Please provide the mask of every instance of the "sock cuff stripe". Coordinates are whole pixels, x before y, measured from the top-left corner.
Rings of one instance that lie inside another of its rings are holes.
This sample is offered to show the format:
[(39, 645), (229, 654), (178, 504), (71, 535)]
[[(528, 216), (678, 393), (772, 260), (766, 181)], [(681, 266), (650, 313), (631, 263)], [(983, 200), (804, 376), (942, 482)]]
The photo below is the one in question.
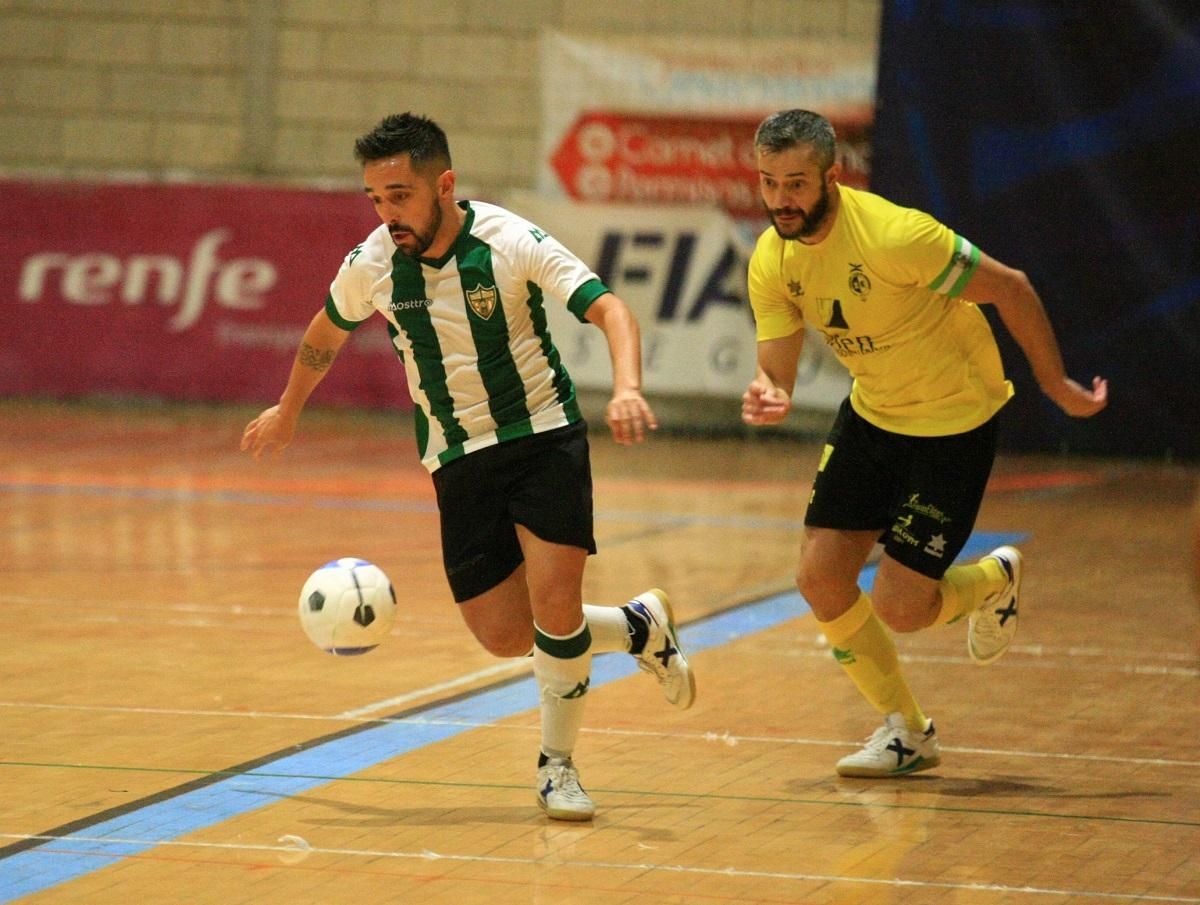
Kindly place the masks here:
[(580, 631), (575, 634), (565, 638), (548, 635), (535, 625), (535, 644), (536, 648), (557, 659), (574, 659), (583, 655), (591, 648), (592, 640), (590, 630), (585, 620)]

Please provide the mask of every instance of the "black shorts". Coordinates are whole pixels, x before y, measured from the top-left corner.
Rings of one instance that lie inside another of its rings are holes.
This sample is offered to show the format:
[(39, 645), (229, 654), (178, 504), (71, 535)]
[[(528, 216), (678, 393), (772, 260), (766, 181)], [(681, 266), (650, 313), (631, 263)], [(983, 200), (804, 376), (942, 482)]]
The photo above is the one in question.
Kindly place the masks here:
[(492, 588), (513, 573), (523, 560), (514, 525), (519, 523), (544, 541), (579, 547), (594, 555), (592, 485), (586, 423), (582, 421), (561, 428), (504, 442), (468, 454), (432, 472), (439, 507), (444, 568), (456, 602), (464, 602)]
[(878, 530), (888, 555), (927, 577), (939, 580), (966, 543), (972, 531), (995, 457), (997, 440), (996, 417), (969, 432), (941, 437), (916, 437), (889, 432), (872, 425), (854, 411), (848, 399), (842, 403), (823, 452), (805, 518), (807, 526), (845, 530)]

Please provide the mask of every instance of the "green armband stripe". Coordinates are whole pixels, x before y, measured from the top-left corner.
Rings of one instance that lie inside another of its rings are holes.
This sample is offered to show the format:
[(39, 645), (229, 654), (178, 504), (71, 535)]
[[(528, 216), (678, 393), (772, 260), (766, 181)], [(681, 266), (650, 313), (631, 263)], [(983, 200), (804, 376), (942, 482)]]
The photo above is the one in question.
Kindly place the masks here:
[(930, 290), (952, 297), (959, 296), (978, 266), (980, 258), (980, 250), (963, 237), (955, 235), (955, 248), (950, 260), (945, 268), (934, 281), (929, 284)]

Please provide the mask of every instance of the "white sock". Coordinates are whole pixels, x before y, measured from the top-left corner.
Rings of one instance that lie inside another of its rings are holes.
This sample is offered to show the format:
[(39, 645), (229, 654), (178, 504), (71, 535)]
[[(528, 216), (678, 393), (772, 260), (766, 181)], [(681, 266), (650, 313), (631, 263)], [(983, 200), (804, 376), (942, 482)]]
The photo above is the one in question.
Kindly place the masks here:
[(628, 652), (630, 648), (630, 631), (627, 618), (622, 608), (618, 606), (585, 605), (583, 610), (592, 638), (592, 648), (593, 653), (614, 652)]
[(573, 752), (583, 720), (584, 706), (590, 678), (591, 650), (591, 636), (586, 618), (576, 631), (567, 636), (556, 636), (546, 633), (535, 625), (534, 671), (540, 690), (540, 706), (542, 729), (542, 752), (550, 757), (569, 758)]

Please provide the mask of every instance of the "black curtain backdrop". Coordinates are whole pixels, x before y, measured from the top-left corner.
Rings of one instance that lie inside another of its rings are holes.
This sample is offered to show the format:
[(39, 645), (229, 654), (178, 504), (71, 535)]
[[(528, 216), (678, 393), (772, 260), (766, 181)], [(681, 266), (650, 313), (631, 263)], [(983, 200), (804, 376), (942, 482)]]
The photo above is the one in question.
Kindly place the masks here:
[(1087, 385), (1096, 374), (1110, 378), (1110, 407), (1092, 420), (1066, 417), (1039, 392), (1023, 356), (988, 305), (987, 311), (1018, 394), (1002, 415), (1001, 443), (1005, 449), (1200, 459), (1200, 1), (1078, 0), (1074, 2), (967, 2), (963, 0), (884, 0), (871, 189), (896, 202), (924, 209), (996, 258), (1029, 274), (1050, 314), (1071, 376)]

